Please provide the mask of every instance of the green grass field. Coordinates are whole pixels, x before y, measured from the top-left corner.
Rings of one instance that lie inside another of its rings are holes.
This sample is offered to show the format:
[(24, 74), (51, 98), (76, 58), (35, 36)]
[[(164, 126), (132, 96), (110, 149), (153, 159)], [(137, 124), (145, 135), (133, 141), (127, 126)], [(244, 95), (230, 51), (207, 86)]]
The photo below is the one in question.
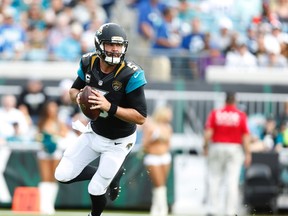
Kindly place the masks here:
[[(103, 216), (150, 216), (148, 212), (142, 212), (118, 210), (107, 210), (109, 211), (104, 211)], [(48, 215), (37, 213), (39, 212), (14, 212), (9, 209), (0, 209), (0, 216), (48, 216)], [(89, 209), (85, 210), (57, 210), (55, 214), (52, 216), (87, 216), (89, 212)], [(240, 215), (243, 216), (287, 216), (288, 214), (279, 212), (280, 213), (276, 215), (271, 212), (271, 214), (267, 213), (256, 213), (248, 215)], [(169, 216), (206, 216), (204, 215), (194, 214), (192, 213), (190, 214), (169, 214)]]
[[(105, 211), (103, 214), (103, 216), (147, 216), (150, 214), (143, 212), (144, 213), (139, 212), (123, 211)], [(0, 216), (46, 216), (46, 215), (38, 213), (30, 212), (15, 212), (8, 210), (0, 210)], [(86, 211), (82, 210), (81, 211), (75, 210), (62, 210), (60, 211), (56, 211), (55, 215), (53, 216), (87, 216), (89, 212), (89, 210)]]
[[(149, 216), (149, 213), (147, 212), (142, 212), (124, 211), (120, 211), (114, 210), (116, 211), (104, 211), (103, 216)], [(56, 211), (55, 215), (52, 216), (87, 216), (89, 212), (89, 210), (86, 211), (82, 210), (63, 210), (59, 211)], [(49, 216), (43, 214), (31, 212), (13, 212), (9, 210), (0, 210), (0, 216)], [(171, 216), (205, 216), (203, 215), (196, 215), (192, 213), (190, 214), (180, 214), (182, 215), (168, 214)], [(274, 215), (272, 216), (276, 216), (278, 215), (268, 214), (252, 214), (246, 216), (258, 216), (256, 215), (263, 216), (269, 216)], [(279, 214), (282, 216), (288, 214)]]

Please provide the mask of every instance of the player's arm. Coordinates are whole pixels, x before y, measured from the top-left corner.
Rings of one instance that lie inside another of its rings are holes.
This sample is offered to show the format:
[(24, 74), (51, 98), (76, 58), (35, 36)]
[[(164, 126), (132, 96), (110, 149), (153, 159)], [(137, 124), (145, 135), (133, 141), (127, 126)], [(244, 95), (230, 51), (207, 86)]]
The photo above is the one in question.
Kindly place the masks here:
[(129, 101), (132, 108), (127, 108), (119, 107), (118, 105), (117, 111), (115, 114), (116, 117), (124, 121), (131, 122), (142, 125), (145, 121), (147, 116), (147, 108), (145, 96), (144, 91), (144, 87), (142, 86), (127, 94), (127, 100)]
[[(70, 90), (69, 91), (70, 98), (73, 103), (77, 103), (78, 105), (79, 99), (79, 94), (81, 89), (83, 89), (86, 84), (82, 79), (78, 76), (76, 80), (74, 82)], [(78, 97), (78, 101), (77, 102), (77, 97)]]
[(70, 98), (73, 103), (79, 104), (79, 99), (80, 99), (79, 95), (82, 89), (85, 87), (86, 83), (84, 80), (85, 80), (85, 72), (83, 71), (86, 71), (88, 66), (89, 66), (90, 61), (90, 57), (94, 54), (92, 53), (88, 53), (84, 55), (83, 55), (80, 61), (79, 66), (77, 73), (77, 75), (78, 75), (71, 88), (69, 91)]

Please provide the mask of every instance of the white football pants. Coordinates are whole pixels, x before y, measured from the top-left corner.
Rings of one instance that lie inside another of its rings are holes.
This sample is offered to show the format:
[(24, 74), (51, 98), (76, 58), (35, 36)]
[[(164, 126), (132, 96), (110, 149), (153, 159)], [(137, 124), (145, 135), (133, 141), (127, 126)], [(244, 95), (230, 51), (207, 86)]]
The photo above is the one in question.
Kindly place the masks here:
[(98, 169), (91, 180), (88, 186), (88, 190), (89, 194), (97, 196), (105, 193), (108, 187), (111, 182), (124, 161), (126, 157), (131, 150), (135, 144), (136, 138), (136, 131), (130, 136), (113, 140), (98, 135), (91, 130), (88, 130), (80, 135), (75, 142), (70, 144), (65, 151), (63, 157), (60, 162), (55, 172), (55, 178), (59, 181), (65, 182), (73, 179), (78, 176), (85, 167), (97, 158), (100, 157)]

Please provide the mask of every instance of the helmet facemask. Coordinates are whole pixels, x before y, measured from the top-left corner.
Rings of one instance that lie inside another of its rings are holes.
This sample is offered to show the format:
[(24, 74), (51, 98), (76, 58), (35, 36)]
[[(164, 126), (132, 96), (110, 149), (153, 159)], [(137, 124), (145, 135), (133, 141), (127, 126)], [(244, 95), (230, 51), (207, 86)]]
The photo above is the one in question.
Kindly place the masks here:
[[(115, 65), (121, 63), (123, 60), (127, 50), (127, 45), (125, 45), (122, 41), (121, 43), (117, 42), (117, 44), (121, 44), (122, 45), (122, 49), (121, 52), (118, 53), (106, 51), (105, 46), (105, 42), (102, 42), (100, 45), (100, 47), (103, 51), (104, 55), (103, 56), (103, 60), (110, 65)], [(111, 42), (114, 43), (116, 42)]]
[[(128, 44), (128, 42), (127, 37), (125, 32), (119, 25), (112, 23), (108, 23), (100, 27), (95, 36), (94, 39), (95, 44), (96, 52), (107, 64), (112, 65), (116, 65), (122, 62), (123, 61), (127, 50)], [(122, 45), (122, 47), (121, 52), (117, 53), (109, 52), (105, 50), (105, 44), (118, 44)]]

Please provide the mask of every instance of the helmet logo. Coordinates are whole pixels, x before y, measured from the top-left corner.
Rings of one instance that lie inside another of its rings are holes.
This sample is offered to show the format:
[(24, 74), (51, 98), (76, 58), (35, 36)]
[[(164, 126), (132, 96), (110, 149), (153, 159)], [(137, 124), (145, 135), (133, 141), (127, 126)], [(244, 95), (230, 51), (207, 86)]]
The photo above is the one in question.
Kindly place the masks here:
[(119, 91), (122, 87), (122, 83), (116, 80), (115, 79), (112, 83), (112, 87), (114, 91)]
[(101, 35), (103, 30), (104, 25), (103, 27), (103, 25), (101, 26), (100, 27), (97, 31), (97, 35)]

